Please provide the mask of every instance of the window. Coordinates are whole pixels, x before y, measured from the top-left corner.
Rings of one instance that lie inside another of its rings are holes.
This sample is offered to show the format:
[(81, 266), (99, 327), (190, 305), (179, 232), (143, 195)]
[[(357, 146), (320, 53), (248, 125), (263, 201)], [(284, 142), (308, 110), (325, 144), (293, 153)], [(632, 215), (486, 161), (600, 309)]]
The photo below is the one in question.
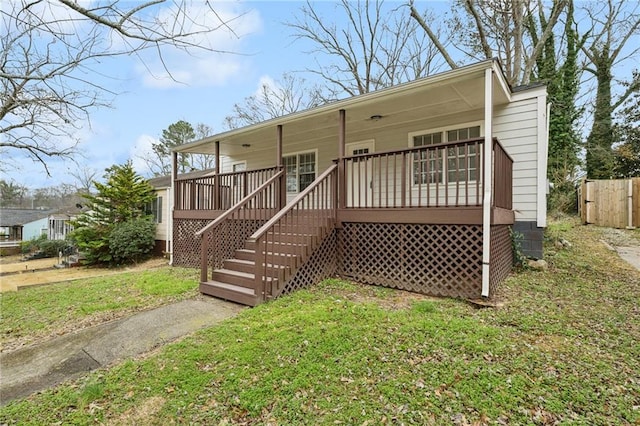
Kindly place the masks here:
[(148, 204), (146, 209), (149, 214), (153, 215), (154, 221), (156, 223), (162, 223), (162, 197), (158, 196), (155, 200), (152, 201)]
[(315, 152), (307, 152), (303, 153), (295, 154), (283, 157), (283, 160), (286, 172), (286, 176), (287, 192), (292, 193), (296, 193), (302, 191), (314, 181), (316, 176), (316, 156)]
[[(413, 184), (438, 183), (443, 183), (443, 176), (447, 173), (447, 182), (466, 181), (475, 181), (478, 177), (478, 172), (476, 164), (476, 152), (474, 146), (447, 148), (446, 157), (447, 161), (443, 163), (443, 154), (441, 150), (429, 150), (414, 154), (413, 163)], [(465, 127), (454, 129), (448, 129), (436, 132), (412, 135), (412, 142), (414, 147), (426, 146), (438, 144), (445, 142), (453, 142), (480, 137), (480, 125)]]
[[(475, 146), (461, 146), (454, 148), (448, 148), (448, 164), (447, 166), (449, 175), (448, 177), (450, 182), (463, 181), (467, 181), (467, 172), (469, 181), (474, 181), (478, 178), (477, 174)], [(480, 126), (474, 126), (472, 127), (464, 128), (447, 131), (447, 142), (453, 142), (480, 137)]]
[(234, 173), (239, 172), (246, 171), (246, 162), (237, 162), (239, 163), (232, 164), (232, 170)]
[[(413, 178), (414, 184), (437, 183), (442, 183), (442, 164), (441, 159), (435, 158), (439, 155), (437, 150), (424, 151), (414, 154), (413, 165)], [(428, 134), (413, 136), (413, 146), (416, 147), (432, 145), (442, 143), (442, 132), (438, 132)]]

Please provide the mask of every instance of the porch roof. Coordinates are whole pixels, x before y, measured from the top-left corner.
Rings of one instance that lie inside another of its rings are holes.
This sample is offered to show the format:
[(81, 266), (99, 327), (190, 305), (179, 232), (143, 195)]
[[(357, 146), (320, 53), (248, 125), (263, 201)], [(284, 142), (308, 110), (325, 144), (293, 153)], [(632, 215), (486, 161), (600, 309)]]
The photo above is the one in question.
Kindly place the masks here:
[(493, 69), (493, 94), (494, 106), (510, 102), (512, 92), (497, 60), (493, 59), (484, 61), (381, 90), (337, 101), (311, 109), (268, 120), (253, 125), (224, 132), (175, 148), (177, 152), (213, 154), (215, 149), (214, 141), (220, 141), (220, 155), (234, 156), (246, 152), (247, 144), (254, 149), (267, 145), (272, 146), (276, 139), (276, 125), (283, 125), (284, 140), (304, 140), (311, 144), (338, 134), (338, 110), (345, 109), (347, 134), (357, 134), (387, 127), (397, 126), (414, 121), (467, 112), (484, 108), (485, 69)]

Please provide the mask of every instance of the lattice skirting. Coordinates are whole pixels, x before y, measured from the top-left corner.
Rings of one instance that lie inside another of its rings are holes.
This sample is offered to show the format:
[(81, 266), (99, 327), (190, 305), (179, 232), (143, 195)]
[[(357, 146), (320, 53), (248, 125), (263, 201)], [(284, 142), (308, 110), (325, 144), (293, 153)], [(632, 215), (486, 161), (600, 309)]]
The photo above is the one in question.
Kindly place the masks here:
[(490, 296), (494, 296), (500, 283), (508, 276), (512, 269), (513, 263), (513, 249), (512, 245), (509, 225), (495, 225), (491, 226), (490, 259), (491, 257), (490, 267)]
[(337, 231), (334, 229), (323, 241), (319, 247), (315, 250), (309, 260), (300, 267), (296, 272), (291, 279), (289, 279), (285, 285), (281, 294), (287, 294), (299, 289), (314, 285), (327, 278), (334, 277), (337, 273), (338, 262), (337, 249)]
[(200, 240), (195, 237), (195, 233), (208, 224), (211, 220), (187, 219), (174, 219), (173, 230), (173, 265), (185, 267), (200, 267), (200, 251), (201, 245)]
[(360, 282), (402, 289), (431, 295), (467, 298), (476, 298), (481, 296), (482, 248), (482, 227), (474, 225), (379, 224), (372, 223), (344, 223), (339, 236), (339, 274)]
[[(201, 263), (201, 241), (194, 234), (212, 221), (211, 220), (189, 219), (174, 219), (174, 241), (173, 264), (176, 266), (191, 267), (195, 267), (199, 268)], [(216, 236), (216, 241), (209, 240), (209, 259), (218, 251), (224, 253), (219, 258), (223, 259), (233, 257), (234, 250), (243, 246), (246, 239), (264, 224), (267, 220), (230, 220), (220, 227), (219, 233)], [(215, 268), (221, 267), (221, 263), (213, 265), (209, 266)]]

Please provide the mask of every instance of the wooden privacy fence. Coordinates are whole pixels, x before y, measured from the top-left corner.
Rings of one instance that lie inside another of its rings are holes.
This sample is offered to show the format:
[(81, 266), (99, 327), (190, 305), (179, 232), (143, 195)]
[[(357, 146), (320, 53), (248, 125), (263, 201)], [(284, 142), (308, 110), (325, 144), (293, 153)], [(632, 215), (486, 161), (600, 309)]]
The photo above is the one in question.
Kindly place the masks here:
[(618, 228), (627, 228), (640, 227), (640, 177), (635, 178), (611, 180), (584, 180), (578, 189), (578, 205), (582, 223)]

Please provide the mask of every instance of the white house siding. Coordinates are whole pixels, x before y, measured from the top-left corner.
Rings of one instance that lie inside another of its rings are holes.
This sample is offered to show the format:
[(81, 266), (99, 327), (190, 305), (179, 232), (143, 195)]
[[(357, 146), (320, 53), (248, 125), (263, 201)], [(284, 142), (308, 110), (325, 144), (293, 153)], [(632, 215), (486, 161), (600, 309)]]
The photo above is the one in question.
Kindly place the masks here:
[(508, 105), (498, 107), (494, 109), (494, 122), (493, 133), (499, 140), (513, 160), (513, 204), (516, 220), (531, 221), (537, 221), (537, 192), (538, 178), (537, 174), (538, 126), (537, 96), (513, 102)]
[(171, 214), (171, 209), (170, 188), (155, 188), (155, 195), (162, 198), (162, 208), (161, 221), (156, 223), (156, 230), (155, 239), (158, 244), (162, 245), (163, 248), (157, 247), (157, 250), (161, 250), (168, 253), (171, 249), (170, 244), (171, 239), (169, 226), (170, 227), (172, 215)]

